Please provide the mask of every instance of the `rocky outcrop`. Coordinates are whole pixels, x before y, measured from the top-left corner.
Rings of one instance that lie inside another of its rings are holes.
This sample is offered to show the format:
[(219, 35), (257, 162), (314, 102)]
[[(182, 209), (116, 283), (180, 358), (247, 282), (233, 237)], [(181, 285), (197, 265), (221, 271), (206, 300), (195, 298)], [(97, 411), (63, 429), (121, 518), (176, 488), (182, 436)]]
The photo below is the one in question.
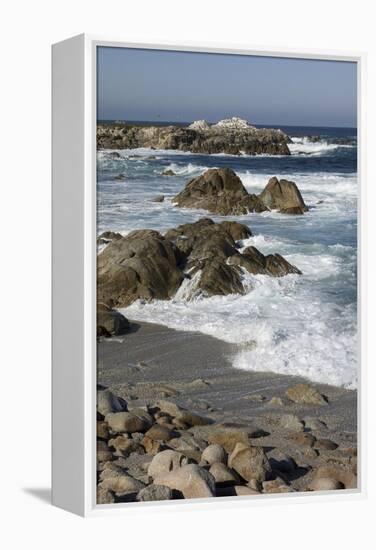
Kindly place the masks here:
[(221, 169), (210, 169), (206, 171), (200, 176), (189, 181), (182, 192), (181, 192), (173, 198), (173, 202), (179, 207), (194, 208), (201, 208), (213, 213), (224, 215), (235, 215), (246, 214), (249, 212), (262, 212), (268, 209), (259, 199), (256, 195), (249, 194), (242, 183), (240, 179), (233, 170), (226, 168)]
[(265, 206), (270, 209), (278, 209), (281, 213), (292, 214), (302, 214), (308, 210), (308, 209), (297, 186), (294, 182), (283, 179), (280, 180), (276, 177), (272, 177), (263, 191), (259, 196), (260, 199)]
[(125, 237), (111, 241), (98, 257), (97, 293), (100, 301), (112, 307), (120, 307), (128, 305), (137, 299), (147, 300), (158, 299), (166, 300), (175, 296), (179, 292), (181, 297), (192, 298), (197, 295), (210, 296), (234, 293), (243, 294), (246, 290), (244, 283), (244, 272), (280, 277), (291, 273), (300, 274), (299, 269), (292, 265), (278, 254), (265, 256), (254, 247), (248, 247), (241, 253), (239, 249), (242, 240), (251, 236), (251, 231), (246, 225), (230, 221), (215, 223), (210, 219), (204, 218), (194, 223), (182, 225), (167, 231), (164, 236), (155, 231), (149, 230), (134, 231)]
[(279, 180), (275, 177), (271, 178), (262, 193), (258, 195), (248, 193), (240, 179), (233, 171), (227, 168), (218, 169), (214, 168), (206, 171), (200, 176), (189, 181), (181, 192), (173, 198), (173, 202), (179, 207), (204, 209), (210, 212), (222, 215), (238, 215), (276, 209), (285, 214), (302, 214), (308, 210), (298, 188), (295, 183), (284, 179)]
[(97, 292), (98, 300), (116, 307), (126, 306), (139, 298), (147, 300), (158, 299), (168, 299), (172, 297), (182, 282), (183, 275), (177, 264), (177, 256), (176, 249), (173, 244), (162, 236), (157, 231), (147, 230), (134, 231), (121, 239), (111, 241), (102, 253), (98, 256), (97, 269)]
[(197, 121), (186, 127), (176, 126), (137, 126), (125, 123), (101, 124), (97, 125), (97, 149), (129, 149), (143, 147), (158, 149), (170, 149), (205, 154), (225, 153), (238, 155), (242, 153), (253, 155), (261, 154), (280, 155), (290, 155), (288, 144), (292, 141), (285, 133), (278, 129), (257, 129), (241, 119), (234, 118), (211, 125), (204, 121)]

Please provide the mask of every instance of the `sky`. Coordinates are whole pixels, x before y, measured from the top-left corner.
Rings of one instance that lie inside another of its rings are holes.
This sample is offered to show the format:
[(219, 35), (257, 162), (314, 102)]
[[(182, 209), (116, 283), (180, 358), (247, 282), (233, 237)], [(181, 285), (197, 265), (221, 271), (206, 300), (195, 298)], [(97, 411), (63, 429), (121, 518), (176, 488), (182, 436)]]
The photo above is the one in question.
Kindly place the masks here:
[(233, 116), (239, 116), (254, 124), (349, 127), (356, 127), (357, 101), (357, 63), (346, 62), (236, 55), (103, 47), (99, 47), (97, 60), (97, 120), (158, 121), (185, 122), (202, 119), (212, 122)]

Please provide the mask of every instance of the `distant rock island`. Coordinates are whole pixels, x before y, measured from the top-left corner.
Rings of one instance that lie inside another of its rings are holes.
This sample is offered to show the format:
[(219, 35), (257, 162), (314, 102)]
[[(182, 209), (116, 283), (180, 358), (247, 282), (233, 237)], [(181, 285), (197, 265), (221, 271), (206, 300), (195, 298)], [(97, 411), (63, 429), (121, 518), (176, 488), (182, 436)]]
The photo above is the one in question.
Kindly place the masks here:
[(142, 147), (156, 149), (177, 150), (188, 152), (206, 154), (216, 154), (221, 153), (238, 155), (242, 154), (255, 155), (261, 154), (278, 155), (290, 155), (288, 143), (292, 143), (289, 136), (279, 129), (256, 128), (247, 121), (237, 117), (221, 120), (213, 125), (204, 120), (198, 120), (187, 126), (172, 125), (168, 126), (138, 125), (125, 122), (103, 123), (97, 124), (97, 149), (130, 149)]

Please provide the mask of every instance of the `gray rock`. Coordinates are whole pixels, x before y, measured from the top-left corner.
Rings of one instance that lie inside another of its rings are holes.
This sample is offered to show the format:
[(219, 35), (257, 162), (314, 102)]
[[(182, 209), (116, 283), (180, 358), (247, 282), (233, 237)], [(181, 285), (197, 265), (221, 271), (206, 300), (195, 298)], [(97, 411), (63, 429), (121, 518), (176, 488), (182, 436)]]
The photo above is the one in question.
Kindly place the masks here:
[(115, 412), (123, 411), (127, 410), (127, 405), (125, 401), (117, 397), (108, 389), (97, 390), (97, 410), (101, 415), (105, 416), (110, 413)]
[(306, 206), (299, 190), (295, 183), (284, 179), (279, 180), (275, 177), (272, 177), (263, 191), (259, 196), (260, 200), (270, 209), (278, 209), (280, 212), (290, 214), (302, 214), (308, 210), (307, 206)]
[(146, 487), (139, 492), (137, 496), (137, 501), (152, 501), (173, 500), (173, 491), (169, 487), (161, 485), (155, 485), (153, 484)]
[(314, 405), (326, 405), (327, 401), (323, 395), (321, 395), (319, 391), (309, 384), (301, 383), (289, 388), (286, 392), (286, 396), (292, 401), (297, 404)]
[(215, 496), (215, 479), (208, 471), (194, 464), (188, 464), (167, 473), (160, 475), (154, 480), (156, 484), (164, 485), (169, 487), (174, 490), (180, 491), (185, 498), (206, 498)]
[(148, 475), (154, 479), (162, 476), (170, 472), (180, 468), (184, 465), (188, 464), (188, 458), (181, 453), (173, 450), (164, 450), (154, 456), (148, 468)]
[(229, 467), (234, 469), (242, 478), (248, 481), (252, 479), (259, 481), (264, 481), (271, 470), (270, 464), (264, 451), (261, 447), (251, 447), (241, 443), (237, 443), (229, 458), (228, 463)]
[(202, 453), (201, 460), (211, 465), (215, 463), (219, 463), (226, 464), (227, 462), (227, 454), (223, 447), (217, 444), (212, 444), (207, 446)]
[(209, 471), (213, 476), (217, 484), (224, 485), (239, 483), (239, 479), (236, 473), (224, 464), (220, 462), (216, 462), (211, 465)]
[(115, 413), (110, 413), (106, 415), (105, 419), (109, 426), (112, 431), (116, 433), (122, 433), (126, 432), (129, 433), (146, 431), (150, 427), (151, 423), (147, 416), (140, 416), (133, 413), (127, 412), (117, 412)]

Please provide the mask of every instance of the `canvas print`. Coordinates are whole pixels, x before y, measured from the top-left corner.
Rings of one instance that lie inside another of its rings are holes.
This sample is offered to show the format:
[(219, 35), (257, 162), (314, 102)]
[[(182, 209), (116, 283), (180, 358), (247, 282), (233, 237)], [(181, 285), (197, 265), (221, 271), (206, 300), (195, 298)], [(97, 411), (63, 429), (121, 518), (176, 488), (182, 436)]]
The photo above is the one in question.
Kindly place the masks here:
[(254, 497), (278, 493), (340, 491), (357, 488), (357, 195), (357, 66), (355, 62), (196, 52), (171, 51), (103, 46), (97, 49), (97, 504), (203, 498)]

